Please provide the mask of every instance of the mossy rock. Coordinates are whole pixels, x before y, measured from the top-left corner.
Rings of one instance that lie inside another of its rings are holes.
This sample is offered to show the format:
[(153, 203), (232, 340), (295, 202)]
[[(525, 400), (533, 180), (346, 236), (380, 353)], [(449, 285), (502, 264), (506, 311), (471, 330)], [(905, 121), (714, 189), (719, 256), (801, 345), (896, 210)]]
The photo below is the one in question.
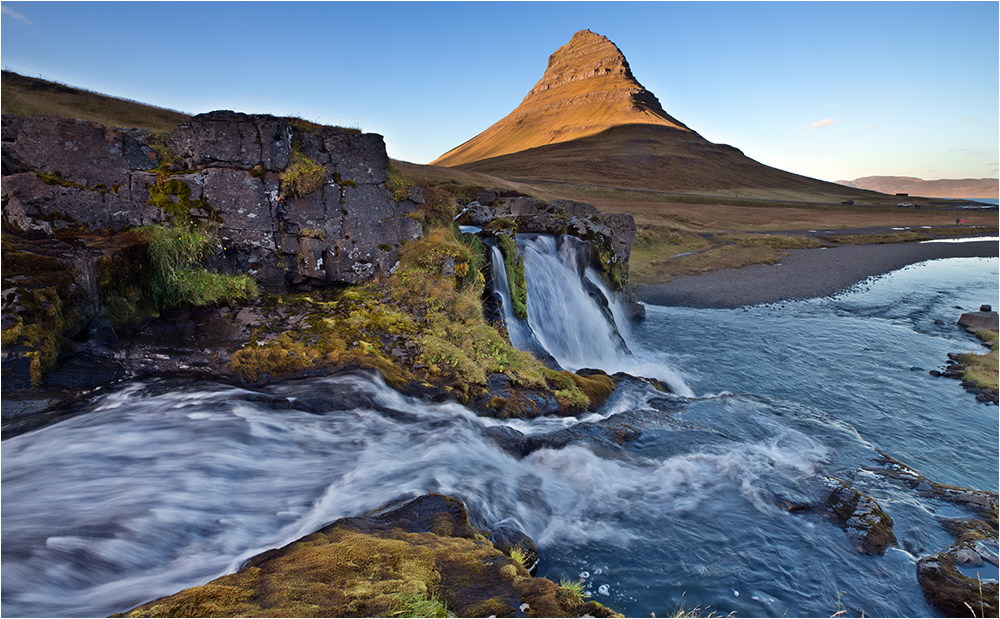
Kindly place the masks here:
[(464, 504), (448, 496), (430, 494), (412, 500), (399, 507), (365, 517), (341, 519), (308, 536), (250, 559), (239, 572), (146, 604), (116, 616), (135, 617), (280, 616), (310, 617), (315, 616), (369, 617), (384, 616), (526, 616), (561, 617), (589, 615), (597, 617), (621, 616), (594, 602), (586, 602), (545, 578), (532, 578), (524, 567), (499, 551), (470, 525)]
[(928, 601), (934, 608), (947, 617), (995, 617), (1000, 616), (1000, 605), (998, 605), (998, 585), (996, 581), (984, 583), (963, 574), (955, 567), (954, 547), (948, 551), (921, 558), (917, 565), (917, 575), (918, 581)]
[(864, 554), (883, 555), (888, 547), (897, 543), (892, 527), (893, 523), (892, 518), (886, 514), (875, 500), (838, 480), (830, 480), (836, 486), (827, 501), (828, 512), (833, 520), (850, 534), (858, 551)]

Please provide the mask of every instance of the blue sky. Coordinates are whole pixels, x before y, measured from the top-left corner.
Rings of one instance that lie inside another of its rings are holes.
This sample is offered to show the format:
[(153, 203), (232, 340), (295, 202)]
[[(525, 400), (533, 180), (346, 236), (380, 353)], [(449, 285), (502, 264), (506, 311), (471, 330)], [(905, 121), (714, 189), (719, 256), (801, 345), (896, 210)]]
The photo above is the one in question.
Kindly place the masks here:
[(666, 111), (711, 141), (732, 144), (762, 163), (825, 180), (851, 179), (869, 175), (901, 175), (934, 178), (998, 177), (1000, 62), (998, 2), (608, 2), (406, 2), (165, 2), (3, 2), (0, 61), (6, 69), (191, 113), (221, 109), (300, 116), (321, 123), (355, 126), (384, 135), (391, 157), (423, 164), (477, 134), (513, 110), (544, 72), (548, 56), (582, 28), (608, 36), (624, 52), (637, 79), (658, 97)]

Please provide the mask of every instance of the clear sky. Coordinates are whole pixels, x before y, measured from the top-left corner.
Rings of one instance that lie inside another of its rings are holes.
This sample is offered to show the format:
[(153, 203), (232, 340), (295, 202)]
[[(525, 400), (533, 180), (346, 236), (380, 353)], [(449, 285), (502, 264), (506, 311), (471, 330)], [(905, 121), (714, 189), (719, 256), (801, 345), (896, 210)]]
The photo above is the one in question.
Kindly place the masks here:
[(928, 179), (998, 177), (1000, 58), (998, 2), (509, 2), (304, 2), (3, 2), (0, 64), (15, 71), (193, 114), (218, 109), (300, 116), (321, 123), (354, 126), (384, 135), (391, 157), (424, 164), (482, 131), (514, 109), (544, 72), (548, 56), (582, 28), (605, 35), (623, 51), (637, 79), (658, 97), (666, 111), (711, 141), (732, 144), (762, 163), (828, 181), (872, 175), (915, 176)]

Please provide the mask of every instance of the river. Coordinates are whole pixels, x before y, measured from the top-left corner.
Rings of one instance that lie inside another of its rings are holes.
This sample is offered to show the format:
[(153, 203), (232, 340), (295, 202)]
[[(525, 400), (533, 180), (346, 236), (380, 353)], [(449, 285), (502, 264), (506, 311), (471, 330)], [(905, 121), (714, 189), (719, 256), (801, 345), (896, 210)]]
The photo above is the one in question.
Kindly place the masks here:
[[(536, 539), (542, 555), (538, 574), (554, 579), (582, 580), (590, 596), (628, 616), (665, 616), (681, 606), (746, 616), (829, 616), (841, 610), (852, 616), (934, 616), (915, 579), (915, 561), (953, 542), (935, 517), (960, 515), (956, 506), (918, 497), (869, 473), (879, 448), (935, 481), (996, 491), (998, 478), (997, 408), (978, 403), (956, 381), (928, 375), (952, 352), (979, 351), (979, 344), (953, 324), (960, 313), (997, 300), (998, 259), (949, 259), (915, 265), (865, 283), (838, 297), (731, 310), (703, 310), (648, 306), (645, 322), (583, 338), (567, 331), (554, 301), (539, 303), (540, 284), (539, 259), (561, 250), (545, 240), (520, 240), (528, 269), (529, 319), (541, 342), (567, 367), (594, 366), (654, 375), (673, 387), (668, 395), (636, 381), (619, 389), (599, 412), (580, 419), (497, 420), (481, 418), (456, 403), (432, 404), (401, 396), (372, 375), (350, 374), (244, 389), (207, 382), (145, 381), (93, 400), (87, 413), (2, 441), (2, 616), (104, 616), (236, 570), (250, 556), (305, 535), (340, 517), (359, 514), (405, 497), (435, 491), (465, 500), (478, 527), (512, 523)], [(876, 499), (893, 518), (898, 544), (881, 556), (860, 555), (843, 529), (815, 509), (791, 513), (781, 505), (821, 503), (827, 476), (842, 479)], [(583, 439), (516, 457), (493, 438), (499, 426), (538, 436), (604, 424), (625, 424), (642, 432), (625, 444)], [(571, 247), (563, 252), (563, 266), (574, 264)]]

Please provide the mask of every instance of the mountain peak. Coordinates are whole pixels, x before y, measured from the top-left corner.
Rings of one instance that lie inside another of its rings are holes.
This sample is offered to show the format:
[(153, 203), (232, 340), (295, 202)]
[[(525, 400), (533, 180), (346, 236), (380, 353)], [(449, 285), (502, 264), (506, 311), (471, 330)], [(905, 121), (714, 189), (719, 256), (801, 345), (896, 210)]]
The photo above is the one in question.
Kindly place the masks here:
[(636, 124), (652, 124), (685, 131), (691, 131), (663, 110), (657, 98), (636, 80), (624, 55), (616, 45), (605, 37), (589, 30), (581, 30), (549, 57), (548, 65), (543, 75), (514, 111), (482, 133), (432, 162), (436, 165), (453, 166), (589, 136), (617, 126)]
[(605, 37), (588, 30), (581, 30), (573, 35), (569, 42), (550, 55), (547, 68), (542, 78), (529, 93), (530, 97), (578, 80), (600, 80), (610, 78), (617, 78), (636, 87), (642, 88), (632, 74), (627, 61), (617, 46)]

